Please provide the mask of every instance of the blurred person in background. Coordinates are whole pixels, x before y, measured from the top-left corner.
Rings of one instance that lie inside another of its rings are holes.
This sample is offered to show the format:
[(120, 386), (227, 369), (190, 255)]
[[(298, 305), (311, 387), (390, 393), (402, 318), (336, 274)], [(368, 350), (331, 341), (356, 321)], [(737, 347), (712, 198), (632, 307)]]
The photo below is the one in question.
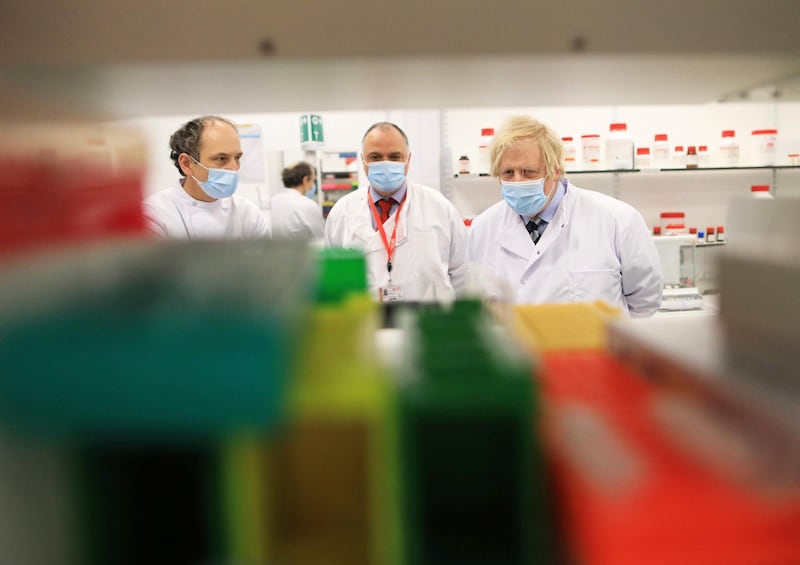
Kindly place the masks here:
[(487, 271), (511, 287), (513, 300), (521, 304), (582, 302), (601, 300), (634, 317), (650, 316), (658, 310), (661, 301), (662, 281), (659, 256), (643, 217), (635, 208), (610, 196), (576, 187), (564, 176), (563, 151), (560, 139), (549, 127), (528, 116), (517, 116), (511, 118), (496, 134), (490, 147), (491, 175), (500, 179), (503, 200), (490, 207), (473, 220), (470, 230), (469, 257), (476, 272)]
[(310, 164), (301, 161), (283, 169), (282, 174), (282, 180), (285, 188), (273, 197), (271, 201), (271, 219), (273, 235), (281, 237), (301, 237), (319, 239), (323, 238), (324, 226), (324, 221), (321, 208), (315, 201), (308, 197), (310, 191), (314, 188), (316, 177), (315, 170)]
[(368, 187), (351, 192), (339, 200), (330, 211), (325, 228), (325, 242), (326, 246), (362, 249), (366, 254), (370, 292), (381, 301), (449, 301), (464, 288), (466, 281), (466, 229), (458, 212), (452, 203), (437, 190), (407, 180), (411, 154), (407, 136), (397, 125), (387, 122), (377, 122), (367, 130), (362, 140), (362, 162), (369, 181)]
[(232, 239), (270, 237), (271, 233), (268, 221), (256, 203), (234, 195), (238, 184), (238, 172), (242, 151), (237, 126), (227, 119), (215, 116), (206, 116), (191, 120), (173, 133), (169, 141), (171, 158), (181, 177), (178, 184), (149, 196), (143, 203), (144, 213), (150, 229), (157, 235), (182, 239)]

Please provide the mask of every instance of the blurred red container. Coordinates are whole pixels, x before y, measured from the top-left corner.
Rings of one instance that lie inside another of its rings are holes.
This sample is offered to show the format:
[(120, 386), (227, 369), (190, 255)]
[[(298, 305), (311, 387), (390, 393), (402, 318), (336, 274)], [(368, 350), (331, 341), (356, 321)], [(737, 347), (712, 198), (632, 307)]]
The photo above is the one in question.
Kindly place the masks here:
[(96, 125), (47, 125), (0, 127), (0, 159), (3, 163), (3, 173), (0, 178), (0, 260), (46, 247), (145, 233), (145, 225), (142, 209), (144, 165), (144, 148), (138, 137), (127, 131), (111, 131)]

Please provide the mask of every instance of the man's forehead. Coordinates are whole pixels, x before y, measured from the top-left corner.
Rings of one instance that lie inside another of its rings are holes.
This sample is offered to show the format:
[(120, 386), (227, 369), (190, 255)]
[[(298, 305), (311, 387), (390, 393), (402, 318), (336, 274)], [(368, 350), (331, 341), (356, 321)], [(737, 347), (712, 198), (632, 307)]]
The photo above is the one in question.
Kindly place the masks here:
[(511, 146), (503, 152), (502, 158), (503, 160), (508, 159), (518, 160), (522, 159), (532, 161), (539, 160), (541, 156), (541, 150), (535, 140), (521, 140), (521, 141)]
[(204, 152), (223, 153), (235, 154), (241, 152), (241, 145), (238, 131), (230, 127), (228, 124), (215, 123), (205, 127), (201, 135), (200, 144), (201, 148)]
[(385, 150), (405, 152), (407, 148), (402, 136), (398, 131), (393, 128), (376, 128), (369, 133), (364, 140), (364, 151), (376, 151)]

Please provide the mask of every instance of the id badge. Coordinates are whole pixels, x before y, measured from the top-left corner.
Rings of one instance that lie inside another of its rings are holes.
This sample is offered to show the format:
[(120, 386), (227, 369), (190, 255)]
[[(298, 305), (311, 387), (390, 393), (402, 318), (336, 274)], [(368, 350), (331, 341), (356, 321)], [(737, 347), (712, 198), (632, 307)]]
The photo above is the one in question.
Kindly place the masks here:
[(380, 288), (379, 291), (379, 295), (381, 302), (393, 302), (402, 300), (403, 296), (402, 290), (399, 286), (393, 285), (388, 286)]

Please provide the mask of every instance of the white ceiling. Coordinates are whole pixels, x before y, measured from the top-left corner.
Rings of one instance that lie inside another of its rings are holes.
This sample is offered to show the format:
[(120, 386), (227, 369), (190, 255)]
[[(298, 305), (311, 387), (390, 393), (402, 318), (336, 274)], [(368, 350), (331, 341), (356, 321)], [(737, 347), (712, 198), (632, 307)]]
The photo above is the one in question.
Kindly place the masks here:
[(742, 93), (763, 100), (778, 92), (784, 100), (800, 100), (800, 6), (797, 0), (721, 0), (653, 2), (638, 0), (563, 0), (559, 2), (462, 0), (407, 0), (402, 3), (353, 0), (227, 0), (221, 3), (202, 0), (173, 0), (168, 3), (140, 0), (54, 2), (42, 0), (4, 0), (0, 7), (0, 78), (12, 87), (2, 98), (12, 100), (3, 113), (18, 113), (19, 107), (30, 105), (14, 89), (119, 118), (163, 114), (232, 113), (311, 110), (618, 104), (696, 103), (740, 99)]

